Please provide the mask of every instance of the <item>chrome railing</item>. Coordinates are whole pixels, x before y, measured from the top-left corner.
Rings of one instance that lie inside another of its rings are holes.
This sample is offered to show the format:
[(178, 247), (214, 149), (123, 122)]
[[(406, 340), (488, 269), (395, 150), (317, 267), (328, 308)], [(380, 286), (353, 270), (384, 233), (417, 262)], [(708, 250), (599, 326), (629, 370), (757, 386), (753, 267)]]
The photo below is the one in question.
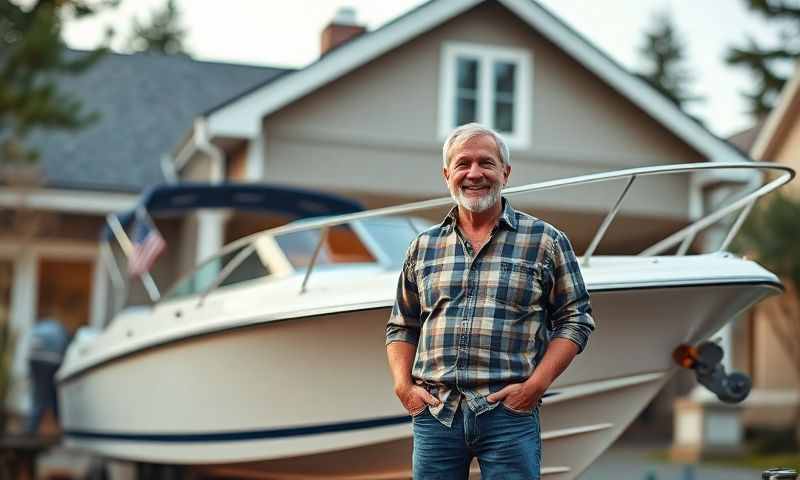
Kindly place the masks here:
[[(723, 250), (728, 247), (758, 199), (789, 182), (795, 175), (794, 170), (788, 167), (773, 164), (743, 163), (716, 163), (684, 164), (635, 168), (547, 181), (503, 189), (502, 195), (509, 197), (567, 187), (626, 179), (625, 185), (598, 228), (582, 258), (582, 265), (588, 266), (594, 253), (616, 217), (636, 180), (644, 177), (685, 173), (697, 173), (709, 170), (737, 170), (760, 174), (760, 178), (752, 175), (736, 179), (736, 183), (758, 183), (753, 190), (729, 204), (719, 208), (645, 249), (639, 255), (649, 256), (662, 254), (669, 249), (678, 246), (676, 255), (684, 255), (699, 232), (738, 211), (739, 215), (728, 230), (719, 248)], [(213, 261), (245, 245), (250, 245), (263, 235), (273, 236), (315, 229), (326, 231), (331, 227), (359, 220), (383, 216), (402, 215), (449, 205), (454, 201), (447, 197), (317, 219), (307, 219), (300, 223), (290, 223), (241, 238), (225, 246), (213, 257), (206, 261)], [(305, 292), (319, 252), (326, 236), (321, 234), (314, 254), (305, 273), (300, 292)], [(202, 294), (201, 298), (222, 283), (234, 268), (222, 268), (216, 278)], [(160, 295), (152, 279), (148, 276), (142, 278), (146, 288), (156, 300)], [(764, 182), (766, 172), (776, 173), (775, 177)], [(187, 276), (183, 276), (176, 284), (182, 282)], [(127, 254), (126, 245), (122, 245)]]

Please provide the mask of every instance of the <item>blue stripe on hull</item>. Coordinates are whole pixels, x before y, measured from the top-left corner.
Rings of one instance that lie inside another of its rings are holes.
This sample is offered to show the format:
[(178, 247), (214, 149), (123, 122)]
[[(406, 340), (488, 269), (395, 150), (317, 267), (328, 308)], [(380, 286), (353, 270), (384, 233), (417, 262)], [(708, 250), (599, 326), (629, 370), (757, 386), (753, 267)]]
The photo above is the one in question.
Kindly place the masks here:
[[(234, 432), (200, 433), (138, 433), (106, 432), (75, 430), (65, 430), (63, 435), (76, 439), (99, 440), (113, 440), (139, 442), (164, 442), (168, 443), (187, 442), (217, 442), (268, 439), (291, 437), (327, 433), (334, 433), (397, 425), (410, 422), (411, 417), (404, 415), (357, 421), (313, 426)], [(546, 392), (542, 397), (544, 398), (556, 395), (560, 392)]]
[(313, 426), (234, 432), (200, 433), (133, 433), (68, 430), (64, 431), (64, 435), (74, 439), (97, 440), (112, 440), (136, 442), (163, 442), (167, 443), (218, 442), (282, 438), (317, 434), (342, 432), (389, 426), (398, 425), (410, 422), (410, 417), (405, 415), (366, 420)]

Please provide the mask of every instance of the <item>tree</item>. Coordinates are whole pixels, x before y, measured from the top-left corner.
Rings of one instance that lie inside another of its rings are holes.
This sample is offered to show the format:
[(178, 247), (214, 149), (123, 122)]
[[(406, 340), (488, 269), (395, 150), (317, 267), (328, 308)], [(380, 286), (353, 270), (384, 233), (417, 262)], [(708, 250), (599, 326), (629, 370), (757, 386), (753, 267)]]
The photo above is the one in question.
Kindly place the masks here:
[[(12, 226), (3, 232), (12, 236), (20, 249), (25, 248), (48, 216), (44, 212), (32, 210), (24, 199), (29, 192), (36, 188), (40, 181), (37, 168), (38, 153), (35, 148), (25, 145), (25, 138), (35, 129), (78, 129), (96, 120), (97, 114), (85, 111), (79, 98), (59, 90), (58, 81), (65, 75), (77, 75), (88, 70), (105, 52), (104, 48), (78, 55), (68, 52), (61, 35), (64, 21), (73, 18), (81, 18), (93, 14), (98, 9), (113, 5), (112, 0), (99, 0), (91, 4), (86, 0), (36, 0), (23, 7), (8, 0), (0, 0), (0, 176), (5, 189), (16, 193), (18, 204), (10, 209), (12, 213)], [(16, 337), (10, 326), (6, 298), (0, 298), (0, 434), (5, 430), (5, 416), (3, 410), (6, 395), (12, 380), (10, 373), (11, 357)], [(7, 289), (10, 283), (9, 272), (3, 271), (0, 289)]]
[(725, 60), (727, 64), (748, 69), (755, 80), (754, 88), (748, 92), (743, 92), (750, 105), (749, 111), (757, 120), (765, 117), (774, 106), (778, 96), (788, 77), (787, 69), (800, 55), (800, 41), (797, 36), (800, 32), (800, 9), (795, 1), (785, 0), (743, 0), (748, 9), (768, 20), (774, 21), (778, 25), (780, 42), (777, 46), (769, 47), (762, 46), (754, 38), (749, 37), (746, 45), (730, 47), (726, 55)]
[[(796, 241), (800, 236), (800, 199), (778, 191), (774, 196), (757, 208), (743, 226), (734, 244), (734, 249), (740, 253), (749, 255), (781, 278), (786, 288), (784, 295), (769, 304), (772, 308), (770, 312), (770, 325), (774, 330), (780, 346), (791, 359), (798, 382), (800, 383), (800, 250)], [(796, 440), (800, 446), (800, 405), (797, 410), (794, 424)]]
[(39, 157), (36, 150), (24, 145), (25, 138), (34, 128), (57, 129), (78, 129), (96, 120), (97, 114), (84, 111), (81, 100), (58, 89), (58, 79), (59, 75), (77, 75), (91, 67), (105, 52), (104, 47), (76, 57), (66, 55), (66, 48), (61, 35), (64, 19), (84, 17), (95, 13), (98, 8), (113, 4), (109, 1), (90, 4), (84, 0), (37, 0), (29, 8), (24, 8), (8, 0), (0, 0), (0, 164), (4, 165), (34, 162)]
[(167, 54), (187, 54), (184, 43), (187, 31), (180, 26), (180, 12), (175, 4), (175, 0), (168, 0), (166, 4), (162, 9), (152, 12), (149, 21), (142, 23), (135, 17), (132, 22), (132, 35), (128, 42), (131, 49), (135, 51), (146, 51)]
[(645, 40), (643, 45), (638, 48), (638, 52), (647, 66), (636, 75), (649, 83), (661, 93), (682, 109), (688, 103), (702, 100), (702, 98), (691, 93), (690, 85), (695, 78), (685, 66), (685, 45), (674, 27), (671, 17), (667, 13), (663, 12), (654, 15), (654, 24), (651, 30), (645, 32)]

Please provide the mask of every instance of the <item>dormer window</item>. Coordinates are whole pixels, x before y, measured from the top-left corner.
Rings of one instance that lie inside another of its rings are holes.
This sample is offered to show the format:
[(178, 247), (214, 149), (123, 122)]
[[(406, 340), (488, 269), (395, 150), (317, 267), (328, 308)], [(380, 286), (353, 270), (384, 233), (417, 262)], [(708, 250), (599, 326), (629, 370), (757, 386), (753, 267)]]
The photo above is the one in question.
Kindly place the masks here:
[(526, 148), (529, 143), (529, 129), (531, 112), (530, 91), (530, 55), (526, 50), (464, 43), (446, 43), (443, 48), (440, 84), (440, 137), (444, 138), (455, 126), (475, 121), (491, 127), (502, 133), (512, 148)]

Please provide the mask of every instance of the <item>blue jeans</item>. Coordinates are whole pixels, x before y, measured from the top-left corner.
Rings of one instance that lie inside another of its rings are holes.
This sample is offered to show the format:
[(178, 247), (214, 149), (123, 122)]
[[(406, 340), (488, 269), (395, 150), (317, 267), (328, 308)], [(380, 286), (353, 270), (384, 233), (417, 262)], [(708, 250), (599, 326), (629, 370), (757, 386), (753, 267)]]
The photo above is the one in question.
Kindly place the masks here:
[(480, 467), (482, 480), (540, 480), (541, 450), (539, 408), (534, 408), (532, 415), (513, 412), (502, 405), (476, 416), (463, 401), (450, 429), (438, 421), (427, 409), (413, 417), (413, 476), (415, 480), (466, 480), (469, 475), (469, 467), (473, 458), (477, 457)]
[(56, 419), (59, 420), (59, 412), (57, 395), (54, 378), (59, 366), (58, 364), (35, 360), (29, 362), (30, 373), (32, 384), (32, 405), (30, 414), (27, 419), (25, 427), (25, 432), (32, 435), (37, 434), (42, 418), (48, 409), (52, 409)]

